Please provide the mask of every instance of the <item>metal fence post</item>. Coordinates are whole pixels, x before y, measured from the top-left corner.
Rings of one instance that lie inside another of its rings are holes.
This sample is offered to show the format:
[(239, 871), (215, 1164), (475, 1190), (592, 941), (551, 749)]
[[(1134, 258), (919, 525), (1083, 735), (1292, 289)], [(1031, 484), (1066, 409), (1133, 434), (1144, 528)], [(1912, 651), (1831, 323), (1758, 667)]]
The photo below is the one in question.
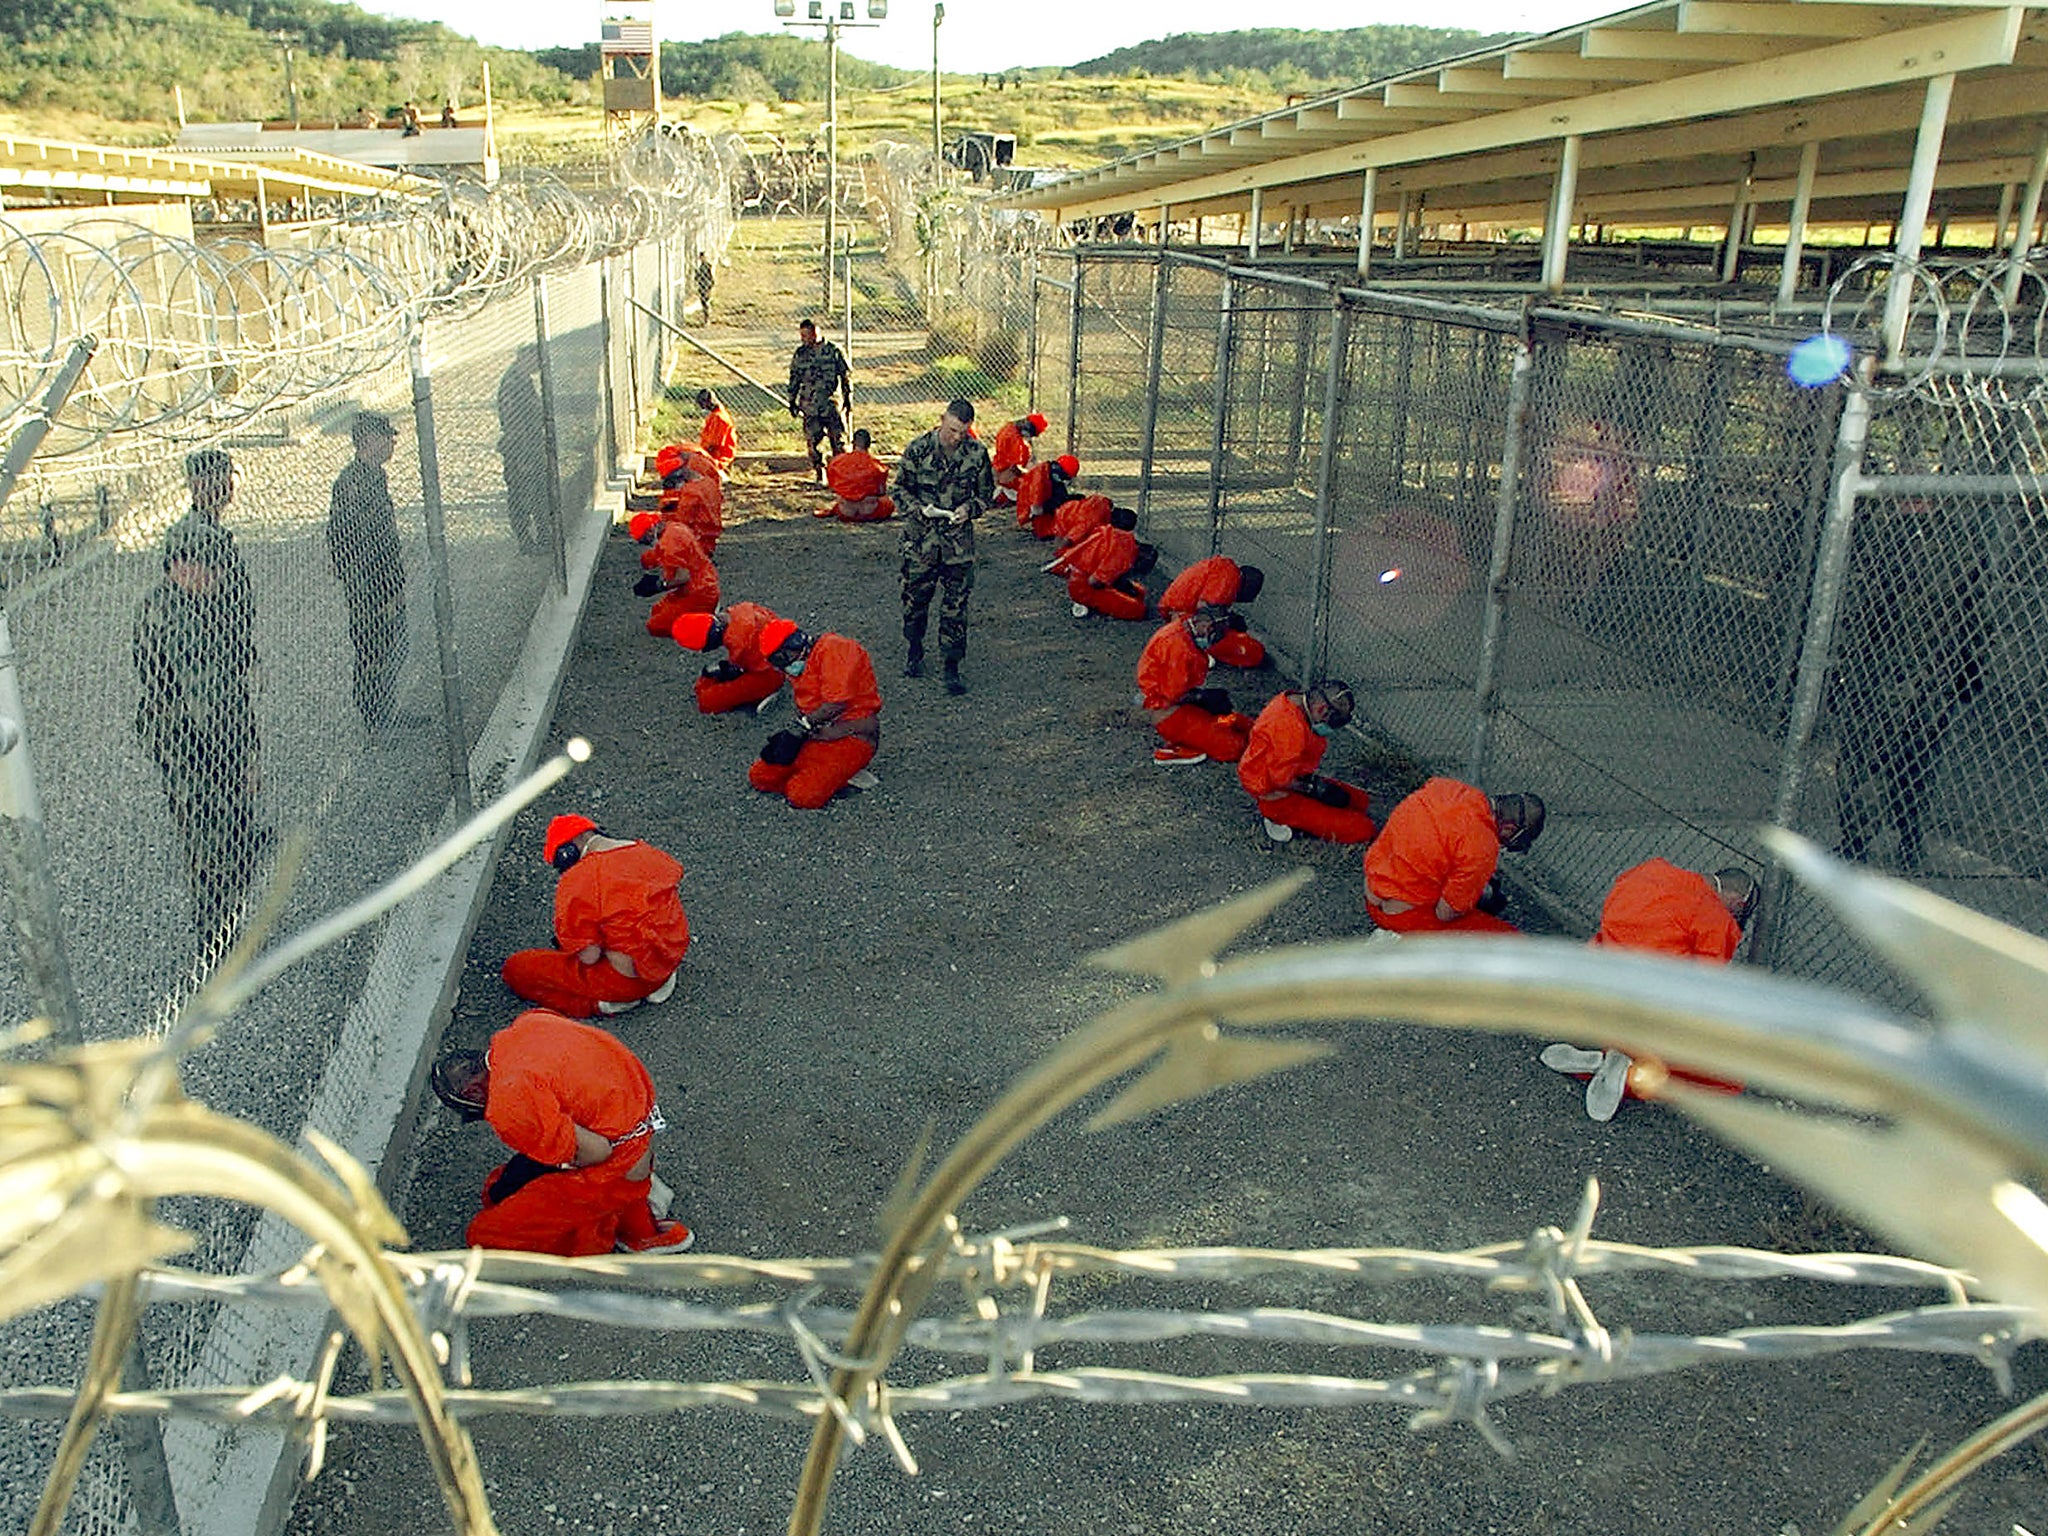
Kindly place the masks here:
[(1518, 340), (1511, 368), (1491, 553), (1475, 686), (1475, 718), (1465, 766), (1466, 782), (1480, 784), (1489, 766), (1498, 698), (1499, 655), (1505, 629), (1513, 537), (1517, 508), (1518, 485), (1534, 360), (1530, 339), (1525, 335)]
[(1028, 351), (1026, 373), (1027, 403), (1034, 412), (1039, 406), (1039, 355), (1040, 339), (1038, 254), (1035, 246), (1030, 254), (1028, 270), (1028, 291), (1030, 311), (1028, 333)]
[(1068, 454), (1078, 454), (1080, 405), (1079, 382), (1082, 353), (1082, 332), (1084, 264), (1081, 254), (1077, 249), (1074, 259), (1073, 287), (1070, 296), (1070, 325), (1068, 355), (1068, 405), (1067, 450)]
[(1207, 554), (1214, 555), (1220, 551), (1228, 409), (1233, 384), (1234, 282), (1231, 272), (1226, 268), (1221, 281), (1214, 374), (1215, 390), (1208, 491), (1209, 536)]
[(1170, 256), (1163, 248), (1158, 254), (1153, 291), (1145, 406), (1141, 439), (1137, 514), (1141, 526), (1146, 526), (1154, 474), (1154, 463), (1166, 316), (1170, 283)]
[(1308, 398), (1307, 382), (1314, 324), (1313, 310), (1303, 307), (1295, 312), (1295, 340), (1293, 362), (1288, 374), (1288, 401), (1289, 423), (1284, 444), (1286, 485), (1290, 491), (1299, 484), (1302, 442)]
[[(83, 1045), (82, 1014), (63, 936), (61, 910), (50, 866), (47, 837), (30, 753), (9, 618), (0, 606), (0, 877), (9, 896), (19, 958), (31, 1005), (48, 1024), (52, 1041), (67, 1046)], [(159, 1421), (122, 1415), (112, 1425), (127, 1476), (130, 1509), (140, 1536), (178, 1536), (179, 1520)], [(47, 436), (52, 421), (78, 383), (98, 346), (97, 336), (79, 338), (46, 389), (38, 410), (16, 433), (0, 466), (0, 507), (4, 507)], [(138, 1337), (131, 1337), (124, 1355), (123, 1386), (145, 1392), (154, 1384)]]
[(1332, 321), (1324, 382), (1323, 416), (1316, 473), (1316, 524), (1312, 550), (1309, 630), (1299, 666), (1299, 679), (1305, 686), (1323, 671), (1327, 662), (1330, 624), (1329, 601), (1333, 506), (1334, 462), (1342, 407), (1351, 313), (1340, 298), (1332, 297)]
[(562, 496), (556, 384), (552, 354), (551, 321), (544, 274), (536, 273), (533, 280), (534, 314), (542, 420), (542, 447), (548, 480), (548, 514), (557, 595), (566, 595), (568, 588), (566, 560), (566, 529)]
[[(1866, 359), (1848, 388), (1840, 419), (1833, 461), (1833, 490), (1816, 560), (1771, 820), (1772, 825), (1795, 831), (1810, 769), (1813, 738), (1823, 702), (1835, 625), (1848, 579), (1863, 458), (1870, 423), (1870, 404), (1866, 389), (1873, 364)], [(1782, 925), (1782, 904), (1788, 877), (1775, 861), (1765, 872), (1750, 949), (1755, 962), (1768, 967), (1776, 963)]]
[(612, 334), (611, 272), (612, 258), (606, 256), (598, 263), (599, 301), (600, 383), (603, 411), (603, 432), (602, 479), (608, 482), (617, 477), (620, 455), (614, 388)]
[(645, 323), (636, 307), (638, 288), (637, 274), (638, 251), (626, 252), (620, 259), (624, 281), (627, 382), (626, 399), (627, 409), (619, 451), (624, 454), (629, 446), (627, 438), (637, 445), (643, 414), (643, 380), (641, 370), (641, 336)]
[(431, 380), (424, 350), (423, 325), (414, 323), (408, 345), (415, 424), (449, 760), (451, 786), (463, 815), (474, 809), (461, 683), (454, 633), (454, 609), (434, 420)]
[[(51, 872), (46, 833), (27, 740), (26, 723), (7, 615), (0, 606), (0, 863), (11, 902), (17, 946), (31, 1003), (49, 1024), (53, 1040), (66, 1045), (82, 1044), (80, 1008), (64, 943), (61, 912)], [(78, 339), (45, 392), (39, 409), (15, 434), (0, 469), (0, 508), (6, 505), (20, 477), (40, 449), (55, 416), (78, 383), (98, 346), (97, 336)]]

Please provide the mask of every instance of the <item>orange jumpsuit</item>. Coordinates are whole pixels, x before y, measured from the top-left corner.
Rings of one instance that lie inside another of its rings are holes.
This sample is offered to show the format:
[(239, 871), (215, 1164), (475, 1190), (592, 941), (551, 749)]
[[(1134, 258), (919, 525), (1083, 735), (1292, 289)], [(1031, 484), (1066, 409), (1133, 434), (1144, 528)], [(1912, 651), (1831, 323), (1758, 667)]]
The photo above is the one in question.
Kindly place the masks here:
[[(597, 1015), (599, 1002), (638, 1002), (659, 988), (675, 972), (690, 944), (689, 926), (678, 895), (683, 869), (672, 857), (648, 844), (636, 842), (626, 847), (587, 852), (560, 877), (555, 898), (556, 948), (518, 951), (505, 960), (501, 973), (508, 987), (522, 998), (575, 1018)], [(626, 956), (636, 973), (628, 976), (606, 955), (588, 963), (578, 954), (593, 946)]]
[(694, 533), (681, 522), (670, 522), (663, 527), (650, 554), (664, 581), (672, 583), (687, 575), (687, 584), (662, 593), (655, 601), (645, 624), (648, 633), (668, 639), (678, 618), (688, 612), (710, 612), (717, 608), (720, 594), (718, 573)]
[(1047, 539), (1052, 537), (1057, 508), (1049, 505), (1064, 486), (1064, 477), (1056, 474), (1057, 466), (1052, 460), (1032, 464), (1021, 471), (1017, 484), (1016, 502), (1019, 528), (1029, 527), (1038, 538)]
[(1326, 751), (1327, 741), (1315, 732), (1299, 694), (1281, 692), (1266, 705), (1254, 723), (1237, 771), (1241, 785), (1255, 797), (1264, 818), (1331, 842), (1357, 844), (1370, 842), (1377, 829), (1368, 812), (1369, 798), (1364, 789), (1336, 780), (1327, 781), (1346, 792), (1348, 803), (1340, 808), (1292, 789), (1295, 781), (1314, 775)]
[(758, 759), (749, 770), (750, 783), (761, 791), (782, 794), (799, 809), (820, 809), (873, 759), (879, 742), (881, 698), (871, 659), (862, 645), (846, 637), (825, 632), (817, 637), (792, 688), (792, 701), (799, 715), (809, 717), (828, 704), (843, 703), (845, 707), (830, 726), (854, 725), (852, 733), (827, 740), (805, 739), (793, 763), (777, 765)]
[(1147, 613), (1147, 597), (1144, 585), (1126, 578), (1138, 556), (1138, 541), (1132, 532), (1107, 525), (1061, 556), (1061, 568), (1069, 575), (1068, 592), (1071, 601), (1111, 618), (1132, 621), (1144, 620)]
[(818, 516), (834, 516), (846, 522), (873, 522), (888, 519), (896, 511), (893, 499), (883, 494), (888, 482), (888, 469), (870, 453), (856, 449), (833, 456), (826, 465), (826, 482), (837, 498), (833, 507), (820, 512)]
[(1057, 543), (1064, 546), (1077, 545), (1097, 529), (1108, 525), (1113, 508), (1111, 498), (1100, 493), (1093, 493), (1069, 500), (1053, 513), (1052, 536)]
[[(713, 553), (722, 531), (722, 489), (715, 474), (706, 473), (663, 494), (660, 504), (662, 525), (680, 521), (696, 535), (706, 554)], [(651, 555), (643, 554), (642, 565), (651, 567), (655, 562)]]
[(1014, 421), (1008, 421), (999, 428), (993, 441), (990, 458), (999, 502), (1013, 500), (1022, 472), (1030, 462), (1032, 451), (1032, 440), (1026, 437)]
[(732, 418), (722, 406), (708, 414), (701, 430), (698, 446), (702, 453), (712, 464), (715, 476), (721, 480), (729, 472), (737, 454), (737, 437)]
[(761, 604), (738, 602), (728, 606), (723, 644), (730, 664), (739, 669), (739, 676), (720, 680), (701, 673), (694, 687), (699, 712), (710, 714), (752, 707), (776, 692), (785, 681), (783, 672), (771, 666), (759, 646), (760, 631), (778, 616)]
[(1172, 619), (1162, 626), (1147, 642), (1136, 669), (1143, 709), (1152, 717), (1159, 735), (1168, 743), (1198, 751), (1219, 762), (1235, 762), (1242, 756), (1252, 721), (1235, 712), (1220, 715), (1182, 701), (1189, 692), (1205, 686), (1209, 668), (1208, 658), (1195, 643), (1184, 620)]
[[(1500, 851), (1498, 828), (1490, 800), (1482, 791), (1449, 778), (1435, 777), (1398, 803), (1364, 857), (1367, 907), (1378, 926), (1402, 933), (1442, 932), (1511, 933), (1519, 931), (1503, 920), (1475, 910), (1477, 901), (1497, 868)], [(1463, 914), (1448, 923), (1434, 909), (1440, 899)], [(1385, 903), (1406, 903), (1406, 910), (1387, 911)]]
[[(1235, 561), (1221, 555), (1198, 560), (1179, 573), (1160, 596), (1161, 615), (1183, 615), (1195, 612), (1199, 606), (1228, 607), (1237, 601), (1240, 588), (1240, 567)], [(1263, 644), (1245, 632), (1233, 631), (1217, 639), (1210, 653), (1220, 663), (1245, 668), (1258, 667), (1267, 657)]]
[[(1706, 876), (1674, 865), (1662, 858), (1653, 858), (1623, 872), (1612, 885), (1602, 908), (1600, 927), (1591, 942), (1595, 946), (1617, 946), (1722, 964), (1731, 961), (1742, 939), (1742, 930)], [(1657, 1063), (1661, 1072), (1693, 1084), (1730, 1093), (1740, 1092), (1742, 1085), (1677, 1066)], [(1625, 1081), (1627, 1097), (1650, 1098), (1638, 1083), (1639, 1071), (1632, 1070)], [(1638, 1067), (1650, 1064), (1648, 1058), (1639, 1058)]]
[[(619, 1238), (646, 1239), (657, 1231), (648, 1203), (655, 1094), (649, 1074), (634, 1053), (605, 1031), (538, 1010), (525, 1012), (490, 1039), (485, 1118), (506, 1145), (530, 1162), (520, 1173), (531, 1174), (533, 1162), (550, 1167), (501, 1197), (494, 1194), (515, 1164), (502, 1165), (485, 1180), (482, 1209), (468, 1226), (464, 1241), (474, 1247), (580, 1256), (612, 1253)], [(577, 1126), (615, 1142), (607, 1160), (585, 1168), (563, 1167), (575, 1158)]]

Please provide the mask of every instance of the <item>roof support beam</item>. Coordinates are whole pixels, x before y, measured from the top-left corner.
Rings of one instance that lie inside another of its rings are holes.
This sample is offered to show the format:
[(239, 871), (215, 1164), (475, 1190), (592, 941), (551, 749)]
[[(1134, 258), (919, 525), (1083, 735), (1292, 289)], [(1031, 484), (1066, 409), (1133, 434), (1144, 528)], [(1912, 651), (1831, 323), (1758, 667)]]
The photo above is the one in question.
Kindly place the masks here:
[(1883, 22), (1850, 5), (1837, 9), (1811, 4), (1740, 3), (1736, 0), (1683, 0), (1678, 9), (1679, 33), (1742, 33), (1794, 37), (1865, 37), (1882, 30)]
[[(1927, 80), (1923, 113), (1893, 250), (1902, 263), (1918, 260), (1956, 76), (1944, 73)], [(1887, 285), (1883, 332), (1887, 363), (1895, 362), (1901, 354), (1914, 284), (1896, 269)]]
[(1359, 245), (1356, 267), (1357, 274), (1362, 281), (1370, 277), (1372, 250), (1374, 242), (1379, 171), (1375, 168), (1364, 173), (1359, 222)]
[(2003, 301), (2009, 308), (2016, 302), (2034, 226), (2041, 204), (2044, 180), (2048, 180), (2048, 124), (2040, 130), (2018, 217), (2014, 225), (2008, 255), (2008, 265), (2003, 287)]
[(1586, 58), (1615, 59), (1684, 60), (1699, 63), (1726, 63), (1751, 62), (1768, 56), (1783, 46), (1770, 39), (1705, 33), (1694, 34), (1642, 29), (1595, 27), (1587, 32), (1581, 42), (1581, 55)]
[[(1856, 95), (1944, 74), (2003, 65), (2011, 61), (2025, 11), (2000, 7), (1922, 26), (1691, 75), (1680, 81), (1633, 86), (1552, 104), (1525, 107), (1460, 122), (1421, 127), (1194, 180), (1173, 190), (1177, 202), (1365, 170), (1406, 166), (1553, 141), (1565, 135), (1585, 137), (1667, 127), (1677, 122), (1775, 108), (1759, 121), (1807, 126), (1799, 139), (1871, 132), (1872, 102)], [(1128, 201), (1129, 191), (1112, 176), (1065, 188), (1059, 206), (1066, 210), (1101, 203), (1106, 211)], [(1754, 124), (1705, 122), (1688, 132), (1704, 141), (1723, 136), (1753, 144), (1760, 129)], [(1795, 9), (1838, 15), (1831, 7), (1799, 6)], [(1338, 108), (1347, 120), (1355, 115), (1348, 97)]]
[(1580, 154), (1580, 139), (1574, 134), (1564, 138), (1544, 236), (1541, 282), (1545, 290), (1553, 294), (1561, 293), (1564, 286), (1570, 227), (1573, 219)]
[(1819, 141), (1809, 141), (1802, 146), (1800, 164), (1790, 214), (1785, 251), (1782, 259), (1777, 301), (1780, 306), (1789, 306), (1796, 294), (1807, 218), (1810, 210), (1818, 166), (1820, 146)]

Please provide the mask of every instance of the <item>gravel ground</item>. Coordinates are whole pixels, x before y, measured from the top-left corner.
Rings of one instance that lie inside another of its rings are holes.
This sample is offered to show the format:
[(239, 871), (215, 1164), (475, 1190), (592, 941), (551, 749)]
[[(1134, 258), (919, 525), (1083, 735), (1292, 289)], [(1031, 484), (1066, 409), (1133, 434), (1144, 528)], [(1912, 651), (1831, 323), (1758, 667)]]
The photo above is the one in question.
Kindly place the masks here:
[[(608, 547), (555, 726), (593, 741), (595, 759), (518, 830), (472, 949), (447, 1043), (479, 1044), (516, 1011), (495, 974), (505, 952), (546, 938), (553, 879), (537, 855), (544, 816), (575, 808), (679, 856), (695, 940), (675, 999), (615, 1021), (652, 1070), (674, 1126), (660, 1160), (704, 1251), (761, 1257), (846, 1254), (875, 1247), (875, 1216), (925, 1122), (947, 1147), (1017, 1072), (1136, 984), (1082, 966), (1084, 955), (1309, 863), (1318, 878), (1249, 942), (1295, 942), (1362, 932), (1357, 854), (1301, 842), (1271, 851), (1226, 769), (1156, 770), (1130, 680), (1148, 626), (1072, 621), (1034, 543), (995, 523), (984, 531), (964, 700), (899, 676), (893, 531), (814, 523), (815, 494), (796, 477), (758, 475), (735, 483), (719, 560), (725, 591), (868, 644), (885, 693), (879, 788), (806, 814), (750, 791), (743, 774), (773, 722), (699, 718), (688, 694), (697, 659), (643, 633), (633, 545)], [(1496, 1419), (1520, 1454), (1505, 1461), (1467, 1429), (1410, 1434), (1400, 1413), (1028, 1405), (906, 1423), (923, 1474), (907, 1479), (878, 1445), (851, 1455), (839, 1475), (827, 1528), (855, 1533), (1045, 1527), (1108, 1532), (1824, 1532), (1922, 1434), (1942, 1447), (2008, 1407), (1971, 1363), (1869, 1355), (1808, 1364), (1736, 1366), (1505, 1404)], [(1867, 1240), (1667, 1111), (1633, 1105), (1605, 1128), (1584, 1120), (1575, 1085), (1540, 1068), (1535, 1043), (1360, 1022), (1338, 1032), (1334, 1059), (1098, 1134), (1070, 1113), (1005, 1162), (960, 1213), (970, 1231), (1069, 1216), (1074, 1239), (1098, 1244), (1468, 1247), (1567, 1220), (1589, 1175), (1606, 1189), (1603, 1238), (1829, 1249)], [(808, 1435), (792, 1424), (703, 1412), (669, 1417), (480, 1421), (475, 1435), (502, 1528), (512, 1531), (770, 1533), (782, 1527)], [(802, 1378), (792, 1349), (740, 1336), (631, 1336), (518, 1320), (476, 1330), (481, 1385), (616, 1378)], [(290, 1529), (339, 1535), (444, 1527), (445, 1517), (410, 1431), (339, 1429)], [(1756, 1322), (1826, 1322), (1934, 1298), (1791, 1286), (1594, 1285), (1609, 1326), (1706, 1333)], [(498, 1149), (489, 1134), (429, 1109), (402, 1214), (420, 1248), (455, 1246)], [(1514, 1301), (1439, 1283), (1361, 1294), (1335, 1285), (1197, 1286), (1177, 1304), (1331, 1306), (1390, 1321), (1514, 1322)], [(1194, 1374), (1263, 1369), (1390, 1375), (1406, 1360), (1199, 1342), (1039, 1363), (1112, 1363)], [(2048, 1509), (2048, 1461), (2030, 1445), (1972, 1483), (1946, 1529), (1999, 1533)], [(1366, 781), (1382, 810), (1408, 781), (1400, 759), (1344, 740), (1329, 765)], [(1069, 1308), (1164, 1304), (1159, 1288), (1098, 1282), (1063, 1294)], [(2022, 1392), (2048, 1387), (2038, 1349), (2020, 1360)], [(1235, 691), (1252, 708), (1279, 682), (1265, 673)]]

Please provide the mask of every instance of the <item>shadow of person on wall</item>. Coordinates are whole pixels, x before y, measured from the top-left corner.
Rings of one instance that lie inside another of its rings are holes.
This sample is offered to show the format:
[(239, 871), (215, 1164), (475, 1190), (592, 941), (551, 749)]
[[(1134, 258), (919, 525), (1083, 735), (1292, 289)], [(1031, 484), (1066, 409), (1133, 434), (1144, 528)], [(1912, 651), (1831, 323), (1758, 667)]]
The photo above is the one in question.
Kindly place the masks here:
[(495, 397), (499, 432), (498, 447), (506, 496), (506, 513), (511, 532), (523, 551), (536, 552), (545, 547), (548, 535), (549, 493), (543, 435), (542, 400), (537, 384), (539, 356), (536, 346), (522, 346), (501, 376)]

